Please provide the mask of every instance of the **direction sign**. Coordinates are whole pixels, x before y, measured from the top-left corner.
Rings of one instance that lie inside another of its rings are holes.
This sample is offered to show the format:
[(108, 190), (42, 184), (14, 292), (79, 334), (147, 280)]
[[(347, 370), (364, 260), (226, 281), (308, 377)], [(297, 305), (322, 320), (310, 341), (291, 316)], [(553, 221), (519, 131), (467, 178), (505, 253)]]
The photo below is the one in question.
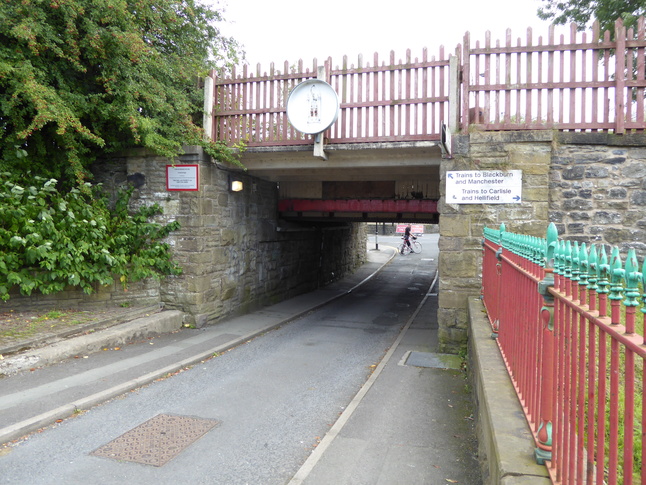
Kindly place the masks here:
[(482, 171), (450, 171), (446, 173), (446, 202), (450, 204), (517, 204), (522, 202), (522, 170), (486, 170)]

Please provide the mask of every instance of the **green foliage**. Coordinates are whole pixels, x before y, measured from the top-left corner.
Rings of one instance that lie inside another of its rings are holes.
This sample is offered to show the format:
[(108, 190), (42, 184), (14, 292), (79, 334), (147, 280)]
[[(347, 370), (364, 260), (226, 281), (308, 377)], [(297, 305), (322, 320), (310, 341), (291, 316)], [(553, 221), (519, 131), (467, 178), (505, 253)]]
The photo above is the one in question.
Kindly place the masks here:
[(230, 156), (231, 152), (224, 147), (203, 141), (203, 132), (200, 126), (203, 96), (197, 80), (211, 69), (225, 66), (237, 60), (238, 46), (233, 39), (223, 37), (215, 24), (223, 20), (220, 12), (193, 0), (0, 0), (0, 160), (0, 171), (23, 172), (28, 170), (48, 178), (55, 178), (70, 187), (86, 178), (86, 167), (98, 156), (135, 146), (146, 147), (163, 156), (175, 157), (183, 144), (206, 145), (218, 158)]
[(554, 24), (560, 25), (572, 22), (576, 23), (580, 29), (585, 29), (593, 20), (598, 20), (602, 31), (608, 30), (614, 34), (614, 23), (618, 18), (622, 18), (626, 27), (635, 27), (639, 17), (646, 14), (646, 0), (569, 0), (565, 1), (557, 0), (542, 0), (544, 6), (538, 9), (538, 17), (544, 20), (553, 20)]
[(158, 205), (141, 208), (132, 215), (127, 209), (132, 189), (120, 192), (114, 211), (109, 210), (106, 199), (101, 196), (99, 188), (85, 184), (85, 190), (74, 188), (64, 195), (56, 186), (56, 180), (34, 177), (35, 184), (20, 185), (7, 173), (0, 173), (0, 299), (9, 300), (9, 290), (14, 286), (19, 288), (22, 294), (29, 295), (36, 290), (44, 294), (59, 292), (69, 285), (79, 287), (86, 293), (91, 294), (97, 285), (110, 285), (116, 275), (125, 286), (130, 282), (161, 275), (180, 274), (182, 270), (172, 261), (168, 244), (161, 242), (170, 232), (179, 228), (179, 223), (173, 222), (165, 226), (154, 222), (148, 222), (150, 218), (162, 212)]

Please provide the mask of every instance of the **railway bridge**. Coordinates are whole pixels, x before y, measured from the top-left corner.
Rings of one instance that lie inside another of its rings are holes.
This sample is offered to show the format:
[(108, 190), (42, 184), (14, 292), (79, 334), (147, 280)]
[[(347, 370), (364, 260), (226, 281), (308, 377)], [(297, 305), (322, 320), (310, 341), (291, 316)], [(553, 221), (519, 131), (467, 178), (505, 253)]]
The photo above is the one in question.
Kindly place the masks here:
[[(591, 33), (579, 33), (574, 25), (558, 36), (554, 27), (536, 40), (530, 28), (524, 38), (513, 39), (509, 29), (505, 40), (494, 42), (489, 35), (473, 43), (468, 32), (452, 54), (440, 48), (437, 56), (431, 56), (425, 48), (417, 58), (407, 51), (404, 58), (358, 58), (355, 64), (344, 57), (339, 66), (329, 58), (322, 62), (271, 65), (268, 72), (244, 66), (221, 78), (213, 72), (205, 81), (205, 131), (213, 140), (240, 148), (240, 159), (246, 170), (230, 175), (253, 177), (276, 185), (278, 220), (296, 222), (403, 222), (440, 223), (440, 297), (438, 318), (444, 350), (457, 350), (466, 340), (467, 297), (480, 292), (482, 225), (515, 224), (514, 230), (541, 236), (548, 221), (558, 222), (560, 234), (576, 236), (591, 230), (597, 239), (605, 239), (605, 229), (581, 224), (611, 193), (597, 184), (608, 170), (583, 168), (597, 162), (633, 165), (631, 147), (643, 146), (645, 74), (643, 65), (632, 61), (642, 59), (646, 45), (643, 18), (638, 29), (626, 29), (618, 19), (614, 39), (595, 24)], [(519, 186), (513, 200), (472, 196), (461, 198), (450, 177), (458, 170), (477, 176), (490, 171), (512, 173)], [(312, 128), (303, 124), (302, 116), (329, 116), (310, 107), (313, 102), (336, 106), (332, 116)], [(333, 93), (316, 98), (312, 87)]]
[[(205, 128), (213, 140), (245, 146), (239, 157), (248, 174), (278, 184), (280, 218), (301, 220), (337, 220), (385, 222), (408, 221), (438, 223), (438, 211), (440, 168), (442, 157), (449, 157), (450, 131), (457, 128), (458, 84), (449, 82), (452, 76), (457, 80), (458, 66), (455, 55), (442, 60), (429, 59), (425, 50), (422, 59), (410, 59), (410, 53), (404, 62), (391, 58), (388, 67), (380, 66), (378, 56), (373, 59), (373, 68), (359, 59), (359, 64), (332, 68), (331, 59), (319, 66), (315, 60), (311, 70), (299, 65), (296, 71), (286, 64), (282, 73), (272, 68), (269, 75), (250, 75), (245, 66), (239, 77), (236, 72), (228, 79), (207, 78)], [(308, 111), (316, 100), (310, 92), (320, 92), (321, 118), (312, 123)]]

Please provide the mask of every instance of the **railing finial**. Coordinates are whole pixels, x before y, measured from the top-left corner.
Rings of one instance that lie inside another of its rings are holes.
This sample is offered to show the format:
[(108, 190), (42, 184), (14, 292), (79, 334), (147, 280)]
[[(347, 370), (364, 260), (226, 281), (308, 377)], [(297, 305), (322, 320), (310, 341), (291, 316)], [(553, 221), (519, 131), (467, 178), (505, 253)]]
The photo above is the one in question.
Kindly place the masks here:
[[(619, 248), (615, 246), (612, 251), (610, 270), (610, 294), (608, 298), (611, 300), (619, 300), (623, 299), (622, 291), (623, 289), (623, 283), (625, 276), (625, 271), (623, 268), (623, 264), (619, 250)], [(617, 321), (612, 323), (618, 323)]]
[(599, 280), (599, 272), (598, 255), (596, 246), (593, 242), (590, 247), (588, 262), (588, 289), (594, 291), (598, 289), (597, 283)]
[(557, 247), (558, 239), (558, 231), (556, 226), (554, 223), (550, 223), (547, 230), (546, 237), (546, 255), (545, 268), (554, 268), (555, 260), (555, 252)]
[(626, 300), (624, 301), (624, 305), (634, 307), (638, 306), (639, 303), (637, 299), (640, 295), (638, 287), (639, 282), (642, 278), (642, 274), (638, 270), (638, 264), (635, 249), (631, 248), (628, 252), (625, 268), (626, 292)]

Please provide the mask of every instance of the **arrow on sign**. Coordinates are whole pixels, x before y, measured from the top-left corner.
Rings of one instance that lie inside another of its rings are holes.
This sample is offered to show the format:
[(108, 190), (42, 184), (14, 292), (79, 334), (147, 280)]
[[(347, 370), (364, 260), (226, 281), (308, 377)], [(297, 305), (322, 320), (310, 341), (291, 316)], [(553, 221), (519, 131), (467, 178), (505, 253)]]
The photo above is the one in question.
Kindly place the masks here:
[(448, 172), (447, 177), (451, 179), (453, 178), (453, 174), (451, 173), (449, 173)]
[(521, 197), (517, 195), (518, 196), (513, 197), (513, 200), (519, 201), (521, 198)]

